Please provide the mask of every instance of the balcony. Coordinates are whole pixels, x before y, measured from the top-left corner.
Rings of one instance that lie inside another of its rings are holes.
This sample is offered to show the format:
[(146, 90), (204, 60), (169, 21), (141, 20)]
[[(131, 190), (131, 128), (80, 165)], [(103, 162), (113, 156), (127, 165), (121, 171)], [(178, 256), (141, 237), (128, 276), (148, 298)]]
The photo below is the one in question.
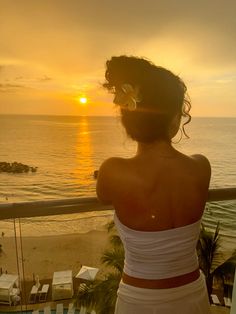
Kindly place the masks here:
[[(104, 225), (112, 219), (113, 210), (111, 206), (100, 205), (95, 197), (89, 198), (80, 198), (44, 201), (0, 204), (0, 223), (2, 235), (0, 242), (2, 251), (0, 257), (1, 273), (8, 275), (14, 275), (18, 278), (11, 277), (12, 283), (11, 289), (20, 289), (20, 300), (14, 304), (14, 298), (6, 292), (5, 302), (0, 303), (0, 312), (5, 313), (13, 310), (20, 313), (35, 310), (48, 311), (50, 307), (54, 312), (59, 304), (63, 304), (63, 307), (72, 311), (73, 298), (81, 283), (87, 280), (75, 277), (83, 265), (99, 268), (98, 276), (103, 276), (105, 269), (100, 260), (101, 253), (107, 245), (108, 237)], [(232, 200), (236, 200), (236, 188), (229, 188), (225, 189), (210, 189), (208, 202), (218, 202)], [(212, 313), (225, 313), (236, 314), (236, 279), (234, 285), (231, 308), (224, 305), (224, 293), (219, 293), (220, 306), (212, 305)], [(55, 295), (56, 275), (62, 278), (58, 287), (59, 289)], [(229, 279), (228, 286), (233, 285), (233, 280)], [(75, 313), (80, 313), (77, 308)], [(214, 293), (218, 294), (217, 289)]]

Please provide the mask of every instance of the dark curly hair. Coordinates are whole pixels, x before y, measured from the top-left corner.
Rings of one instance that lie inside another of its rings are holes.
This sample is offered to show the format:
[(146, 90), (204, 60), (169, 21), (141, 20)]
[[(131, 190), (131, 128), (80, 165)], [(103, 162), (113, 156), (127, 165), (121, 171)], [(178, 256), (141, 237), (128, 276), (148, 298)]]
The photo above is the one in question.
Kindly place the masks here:
[(174, 117), (178, 114), (183, 117), (187, 117), (187, 121), (183, 125), (182, 129), (184, 134), (188, 137), (183, 126), (190, 122), (191, 118), (190, 113), (191, 105), (187, 95), (187, 89), (184, 83), (179, 77), (163, 67), (157, 66), (146, 59), (129, 56), (115, 56), (106, 62), (106, 70), (105, 74), (106, 82), (102, 85), (111, 92), (115, 92), (115, 89), (119, 89), (124, 84), (131, 84), (133, 87), (138, 86), (142, 100), (137, 103), (137, 107), (135, 111), (131, 111), (125, 108), (121, 107), (121, 119), (128, 135), (133, 139), (139, 142), (152, 142), (159, 139), (171, 140), (168, 135), (170, 124)]

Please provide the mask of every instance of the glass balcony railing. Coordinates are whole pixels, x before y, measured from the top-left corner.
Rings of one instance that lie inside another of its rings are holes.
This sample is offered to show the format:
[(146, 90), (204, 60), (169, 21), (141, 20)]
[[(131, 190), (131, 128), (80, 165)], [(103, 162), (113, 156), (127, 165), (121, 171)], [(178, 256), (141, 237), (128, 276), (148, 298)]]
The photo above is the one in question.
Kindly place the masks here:
[[(99, 203), (95, 197), (89, 198), (80, 198), (32, 202), (0, 204), (0, 312), (5, 313), (12, 311), (23, 313), (68, 313), (87, 313), (85, 308), (78, 308), (75, 301), (80, 285), (95, 277), (102, 279), (107, 269), (101, 262), (101, 255), (109, 245), (107, 227), (107, 223), (112, 220), (113, 208), (109, 205), (105, 206)], [(235, 260), (232, 260), (232, 267), (227, 266), (227, 272), (224, 268), (220, 269), (223, 276), (214, 278), (212, 295), (213, 303), (221, 305), (225, 313), (236, 314), (236, 280), (234, 280)], [(208, 228), (214, 231), (214, 226), (211, 222), (212, 215), (216, 222), (222, 220), (217, 218), (217, 204), (224, 202), (232, 203), (229, 210), (236, 214), (236, 188), (210, 190), (204, 224)], [(220, 228), (220, 235), (222, 244), (227, 243), (226, 247), (222, 245), (221, 257), (225, 252), (224, 260), (228, 260), (233, 249), (234, 237), (227, 228), (228, 220)], [(219, 307), (212, 307), (212, 312), (216, 314)]]

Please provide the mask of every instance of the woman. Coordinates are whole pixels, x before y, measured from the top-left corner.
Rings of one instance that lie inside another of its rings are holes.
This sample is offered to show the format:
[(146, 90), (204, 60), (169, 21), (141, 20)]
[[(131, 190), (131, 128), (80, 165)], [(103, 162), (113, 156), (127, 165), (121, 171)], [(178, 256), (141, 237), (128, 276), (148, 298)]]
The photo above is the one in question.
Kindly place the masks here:
[(186, 87), (182, 80), (171, 72), (144, 59), (124, 56), (119, 56), (107, 61), (106, 80), (105, 87), (114, 93), (114, 103), (120, 106), (121, 120), (128, 136), (137, 142), (137, 152), (135, 156), (127, 159), (114, 157), (107, 160), (100, 167), (97, 184), (97, 196), (104, 203), (113, 205), (115, 209), (114, 219), (116, 226), (124, 245), (125, 253), (125, 265), (122, 280), (119, 286), (115, 314), (152, 314), (156, 313), (165, 314), (205, 314), (210, 313), (209, 303), (204, 279), (200, 272), (195, 248), (198, 239), (201, 219), (207, 197), (211, 171), (209, 162), (203, 155), (197, 155), (187, 156), (176, 150), (171, 144), (180, 127), (182, 117), (187, 117), (187, 124), (191, 119), (189, 112), (191, 107), (190, 103), (186, 98)]

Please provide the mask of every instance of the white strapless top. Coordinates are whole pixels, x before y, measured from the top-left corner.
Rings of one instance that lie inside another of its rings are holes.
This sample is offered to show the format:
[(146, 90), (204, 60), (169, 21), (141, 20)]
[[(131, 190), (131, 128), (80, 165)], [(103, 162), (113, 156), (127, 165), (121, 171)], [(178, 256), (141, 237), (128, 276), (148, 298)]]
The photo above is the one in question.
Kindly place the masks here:
[(138, 231), (123, 225), (115, 213), (114, 217), (114, 221), (119, 235), (123, 243), (125, 252), (124, 272), (128, 275), (136, 278), (151, 279), (161, 279), (174, 277), (189, 273), (197, 269), (199, 265), (197, 256), (196, 247), (199, 236), (201, 219), (191, 224), (171, 229), (160, 231)]

